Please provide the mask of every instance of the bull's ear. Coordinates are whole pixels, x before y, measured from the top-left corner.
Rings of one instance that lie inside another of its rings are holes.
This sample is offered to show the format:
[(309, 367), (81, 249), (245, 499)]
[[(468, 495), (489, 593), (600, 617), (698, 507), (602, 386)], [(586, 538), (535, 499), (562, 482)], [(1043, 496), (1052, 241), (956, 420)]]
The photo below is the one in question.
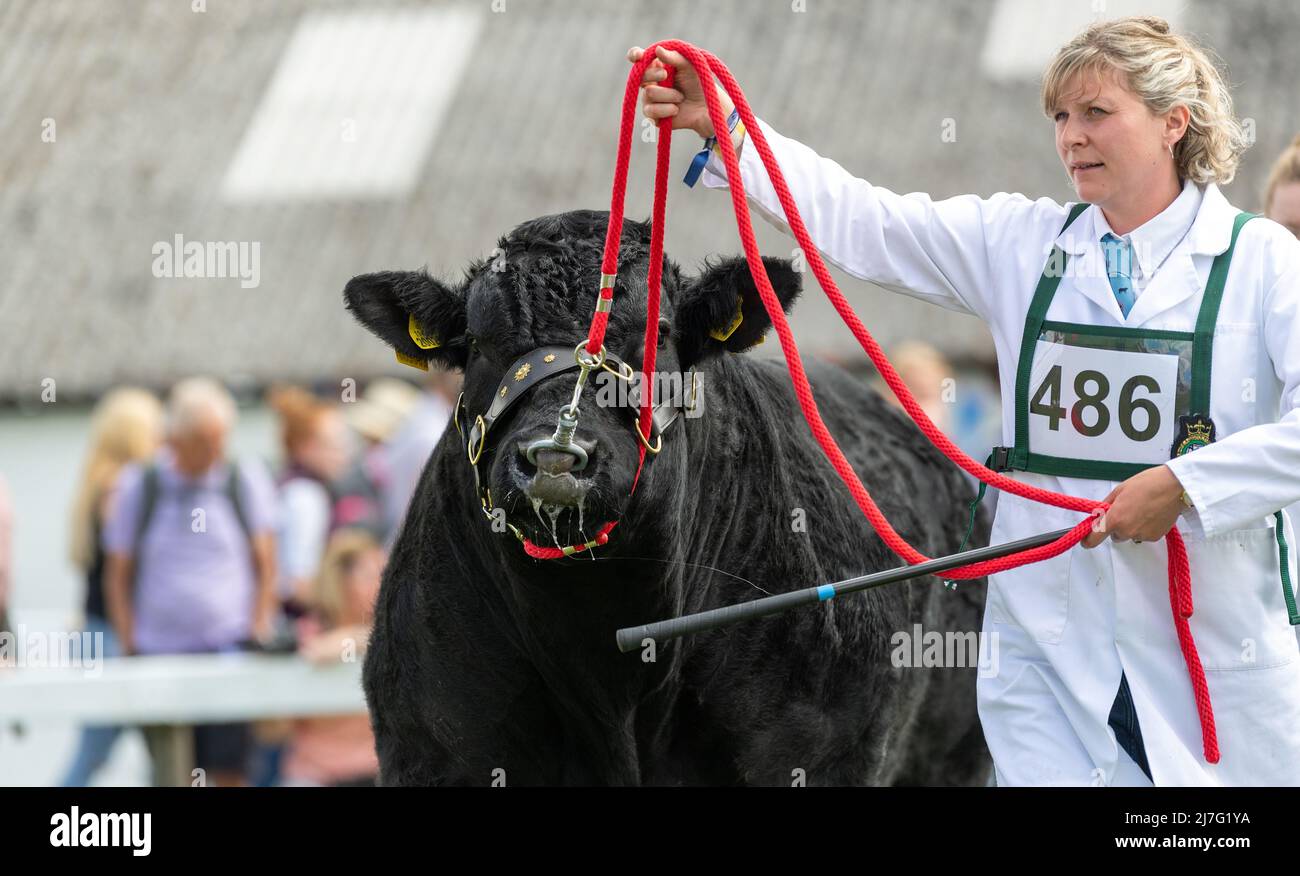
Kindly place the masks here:
[(347, 307), (358, 321), (396, 350), (399, 360), (409, 364), (432, 362), (445, 369), (464, 369), (467, 360), (466, 327), (466, 310), (463, 292), (443, 284), (422, 270), (371, 273), (354, 277), (345, 287), (344, 296)]
[[(744, 257), (730, 257), (713, 264), (707, 263), (703, 272), (678, 294), (672, 336), (675, 340), (680, 360), (685, 368), (708, 357), (725, 351), (741, 352), (759, 343), (772, 325)], [(801, 279), (788, 259), (764, 257), (763, 262), (773, 288), (785, 312), (789, 311), (801, 289)]]

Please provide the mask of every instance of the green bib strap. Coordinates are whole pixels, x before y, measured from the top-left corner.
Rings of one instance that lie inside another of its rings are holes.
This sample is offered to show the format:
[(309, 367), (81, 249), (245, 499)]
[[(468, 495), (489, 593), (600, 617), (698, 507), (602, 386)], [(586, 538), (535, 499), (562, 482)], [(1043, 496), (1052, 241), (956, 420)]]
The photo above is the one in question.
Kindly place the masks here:
[[(1026, 320), (1018, 361), (1015, 404), (1015, 444), (1010, 456), (1005, 462), (1005, 467), (1011, 469), (1024, 469), (1028, 464), (1029, 375), (1032, 369), (1033, 354), (1041, 327), (1068, 263), (1068, 255), (1054, 244), (1033, 296)], [(1082, 201), (1072, 207), (1058, 236), (1070, 227), (1074, 222), (1091, 204)]]
[(1279, 564), (1282, 590), (1290, 624), (1295, 625), (1300, 625), (1300, 613), (1297, 609), (1295, 598), (1289, 572), (1289, 550), (1284, 531), (1284, 516), (1281, 510), (1274, 513), (1275, 523), (1275, 536), (1279, 551)]
[(1240, 212), (1235, 219), (1230, 243), (1226, 251), (1214, 260), (1204, 293), (1194, 332), (1191, 384), (1190, 412), (1209, 416), (1213, 339), (1222, 297), (1238, 237), (1245, 224), (1258, 214)]

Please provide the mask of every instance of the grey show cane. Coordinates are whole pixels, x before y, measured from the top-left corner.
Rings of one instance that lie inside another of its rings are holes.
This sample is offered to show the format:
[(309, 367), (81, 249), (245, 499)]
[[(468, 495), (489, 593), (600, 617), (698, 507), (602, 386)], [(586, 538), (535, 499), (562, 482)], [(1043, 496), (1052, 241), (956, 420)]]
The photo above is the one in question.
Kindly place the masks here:
[(821, 585), (721, 607), (681, 617), (617, 630), (616, 639), (619, 651), (628, 652), (641, 647), (644, 640), (649, 639), (659, 642), (689, 634), (718, 629), (748, 620), (823, 601), (839, 596), (1001, 557), (1056, 541), (1072, 531), (1074, 526), (998, 545), (981, 548), (937, 558), (915, 565), (907, 565), (830, 584)]

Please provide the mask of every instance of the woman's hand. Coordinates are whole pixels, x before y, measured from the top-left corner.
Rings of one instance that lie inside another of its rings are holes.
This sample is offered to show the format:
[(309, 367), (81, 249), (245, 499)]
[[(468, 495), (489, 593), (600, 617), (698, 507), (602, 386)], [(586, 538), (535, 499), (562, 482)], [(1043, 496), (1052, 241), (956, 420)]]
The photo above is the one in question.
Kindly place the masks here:
[(1099, 517), (1093, 531), (1084, 538), (1082, 543), (1085, 548), (1093, 548), (1109, 537), (1119, 541), (1156, 541), (1165, 535), (1175, 524), (1180, 513), (1185, 507), (1181, 499), (1183, 487), (1168, 466), (1159, 465), (1139, 473), (1120, 484), (1103, 501), (1110, 504), (1109, 510)]
[[(643, 89), (643, 116), (656, 122), (664, 118), (671, 118), (673, 130), (685, 128), (693, 130), (703, 138), (714, 136), (714, 127), (709, 117), (703, 85), (689, 61), (680, 53), (657, 47), (655, 60), (645, 69), (641, 85)], [(724, 116), (729, 115), (734, 107), (730, 97), (710, 77), (709, 86), (715, 89), (720, 99)], [(675, 71), (673, 88), (656, 84), (667, 77), (666, 65), (671, 65)], [(644, 49), (632, 46), (627, 55), (629, 62), (635, 63), (643, 57)]]

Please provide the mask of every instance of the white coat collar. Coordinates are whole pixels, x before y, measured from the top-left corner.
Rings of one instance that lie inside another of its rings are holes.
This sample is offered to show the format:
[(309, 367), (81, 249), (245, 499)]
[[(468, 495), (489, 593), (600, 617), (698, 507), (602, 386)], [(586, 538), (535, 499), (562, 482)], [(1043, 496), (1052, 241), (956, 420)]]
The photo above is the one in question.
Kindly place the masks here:
[[(1239, 211), (1229, 203), (1215, 183), (1205, 185), (1202, 200), (1191, 230), (1187, 237), (1187, 244), (1194, 254), (1218, 255), (1226, 250), (1230, 242), (1233, 220)], [(1099, 238), (1102, 231), (1098, 221), (1100, 210), (1093, 204), (1069, 227), (1062, 230), (1055, 240), (1055, 244), (1065, 251), (1074, 255), (1081, 255)], [(1068, 203), (1066, 213), (1072, 205)]]
[(1099, 243), (1099, 208), (1091, 204), (1070, 227), (1059, 232), (1054, 243), (1064, 251), (1084, 258), (1076, 263), (1073, 259), (1066, 275), (1074, 277), (1076, 289), (1110, 315), (1114, 324), (1129, 327), (1137, 327), (1200, 291), (1202, 284), (1192, 260), (1193, 255), (1217, 256), (1228, 248), (1231, 239), (1233, 220), (1239, 211), (1229, 203), (1215, 183), (1206, 185), (1193, 225), (1184, 241), (1176, 247), (1137, 300), (1127, 318), (1122, 315), (1106, 276), (1104, 256)]
[(1231, 241), (1234, 220), (1240, 211), (1229, 203), (1216, 184), (1210, 183), (1205, 188), (1202, 204), (1188, 238), (1189, 249), (1194, 254), (1212, 255), (1216, 256), (1226, 251)]
[[(1191, 233), (1203, 196), (1203, 189), (1188, 179), (1178, 196), (1167, 208), (1144, 224), (1125, 235), (1116, 235), (1130, 242), (1132, 258), (1132, 276), (1141, 280), (1140, 288), (1144, 288), (1156, 271), (1179, 244)], [(1115, 233), (1101, 210), (1092, 212), (1098, 240), (1104, 240), (1106, 235)]]

